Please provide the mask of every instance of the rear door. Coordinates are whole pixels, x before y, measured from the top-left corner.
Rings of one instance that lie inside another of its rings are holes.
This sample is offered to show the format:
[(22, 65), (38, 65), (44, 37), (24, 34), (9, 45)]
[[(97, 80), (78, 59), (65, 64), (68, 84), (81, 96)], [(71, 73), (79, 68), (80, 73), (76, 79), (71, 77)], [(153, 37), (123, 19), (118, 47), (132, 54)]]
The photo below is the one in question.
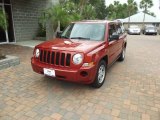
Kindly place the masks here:
[(118, 57), (122, 51), (124, 39), (125, 39), (125, 35), (121, 28), (122, 27), (118, 24), (116, 24), (116, 30), (119, 36), (119, 40), (117, 40), (116, 53), (117, 58)]

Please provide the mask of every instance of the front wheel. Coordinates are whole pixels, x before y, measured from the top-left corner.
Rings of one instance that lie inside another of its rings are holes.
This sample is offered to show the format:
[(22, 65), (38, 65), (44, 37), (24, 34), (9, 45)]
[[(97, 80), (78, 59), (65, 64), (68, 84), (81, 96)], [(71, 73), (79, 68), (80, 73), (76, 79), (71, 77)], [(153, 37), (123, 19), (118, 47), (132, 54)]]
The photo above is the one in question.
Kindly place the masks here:
[(92, 86), (96, 88), (100, 88), (103, 84), (105, 80), (106, 74), (106, 62), (103, 60), (101, 60), (98, 66), (98, 67), (95, 80), (94, 81), (92, 84)]

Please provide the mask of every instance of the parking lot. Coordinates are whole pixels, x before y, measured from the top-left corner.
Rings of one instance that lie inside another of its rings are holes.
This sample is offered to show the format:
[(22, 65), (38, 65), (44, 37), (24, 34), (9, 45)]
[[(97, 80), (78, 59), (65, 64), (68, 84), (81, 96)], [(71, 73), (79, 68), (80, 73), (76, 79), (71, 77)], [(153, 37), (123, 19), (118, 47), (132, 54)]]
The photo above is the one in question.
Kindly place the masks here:
[(30, 60), (33, 53), (33, 49), (31, 48), (12, 45), (0, 45), (0, 47), (4, 53), (11, 55), (15, 55), (20, 57), (21, 61), (20, 65), (3, 70), (0, 71), (0, 120), (69, 120), (160, 120), (160, 35), (155, 36), (149, 35), (128, 35), (128, 43), (127, 47), (126, 58), (124, 62), (116, 62), (107, 72), (106, 80), (103, 86), (99, 89), (95, 89), (87, 85), (72, 83), (61, 81), (46, 77), (33, 72), (31, 67)]

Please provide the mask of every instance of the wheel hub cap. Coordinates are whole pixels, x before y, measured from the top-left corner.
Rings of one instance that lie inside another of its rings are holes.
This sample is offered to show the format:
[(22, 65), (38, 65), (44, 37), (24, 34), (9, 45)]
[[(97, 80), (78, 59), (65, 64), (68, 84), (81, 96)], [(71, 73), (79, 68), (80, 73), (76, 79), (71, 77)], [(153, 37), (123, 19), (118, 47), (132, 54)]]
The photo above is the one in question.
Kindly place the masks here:
[(103, 65), (101, 65), (98, 72), (98, 79), (99, 83), (102, 83), (104, 81), (105, 77), (105, 71), (106, 73), (105, 68), (105, 66)]
[(123, 49), (123, 53), (122, 54), (123, 58), (125, 58), (125, 49)]

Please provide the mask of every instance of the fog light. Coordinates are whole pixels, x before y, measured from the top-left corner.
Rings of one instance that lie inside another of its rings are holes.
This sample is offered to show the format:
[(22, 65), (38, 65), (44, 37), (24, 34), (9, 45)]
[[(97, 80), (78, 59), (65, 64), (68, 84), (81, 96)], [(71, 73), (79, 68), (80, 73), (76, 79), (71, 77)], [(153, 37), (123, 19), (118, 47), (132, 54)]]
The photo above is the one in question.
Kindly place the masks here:
[(84, 77), (88, 76), (88, 73), (85, 71), (83, 71), (79, 74)]

